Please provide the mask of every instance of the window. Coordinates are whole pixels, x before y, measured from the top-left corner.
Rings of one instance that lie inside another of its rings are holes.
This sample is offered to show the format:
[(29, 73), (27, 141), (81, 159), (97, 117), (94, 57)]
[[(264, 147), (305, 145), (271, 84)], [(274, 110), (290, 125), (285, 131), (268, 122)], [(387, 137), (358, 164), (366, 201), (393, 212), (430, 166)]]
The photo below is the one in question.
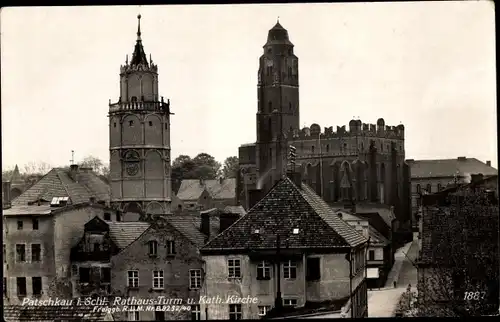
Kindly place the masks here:
[(269, 111), (267, 112), (271, 113), (272, 111), (272, 103), (270, 100), (268, 103), (268, 107)]
[(104, 220), (106, 221), (110, 221), (111, 219), (111, 214), (109, 213), (104, 213)]
[(42, 278), (40, 277), (32, 277), (32, 291), (34, 296), (38, 296), (42, 294)]
[(137, 308), (137, 306), (129, 306), (128, 319), (130, 321), (140, 321), (140, 313)]
[(442, 190), (442, 186), (439, 182), (437, 185), (437, 190), (440, 191)]
[(163, 311), (155, 311), (155, 321), (165, 321), (165, 312)]
[(116, 127), (116, 122), (114, 122), (113, 125), (113, 127), (117, 128)]
[(431, 184), (427, 184), (427, 185), (426, 189), (428, 193), (431, 193), (432, 188)]
[(315, 146), (312, 146), (311, 151), (313, 155), (315, 152)]
[(24, 221), (21, 220), (17, 221), (17, 228), (18, 230), (22, 230), (23, 228), (23, 222)]
[(32, 229), (34, 230), (38, 230), (39, 228), (39, 222), (37, 218), (33, 218), (32, 221)]
[(25, 296), (27, 295), (26, 286), (26, 278), (24, 277), (17, 277), (17, 295), (21, 297), (21, 296)]
[(369, 260), (371, 261), (375, 260), (375, 251), (373, 250), (369, 250)]
[(289, 103), (289, 109), (291, 112), (292, 109), (292, 105), (290, 101)]
[(328, 154), (329, 150), (329, 144), (327, 144), (326, 147), (326, 151)]
[(297, 268), (296, 265), (295, 261), (288, 260), (290, 261), (285, 262), (283, 266), (283, 277), (286, 279), (295, 279), (296, 277)]
[(191, 320), (201, 320), (201, 310), (200, 305), (191, 305)]
[(229, 278), (240, 278), (241, 276), (241, 271), (240, 260), (238, 259), (228, 259), (228, 268)]
[(108, 267), (102, 267), (101, 270), (101, 282), (104, 283), (110, 283), (111, 281), (111, 269)]
[(319, 257), (315, 257), (313, 258), (308, 258), (307, 260), (306, 267), (307, 271), (306, 278), (307, 281), (315, 281), (320, 280), (321, 276), (320, 265), (320, 259)]
[(138, 288), (139, 286), (139, 276), (138, 271), (128, 271), (128, 273), (127, 286), (130, 288)]
[(283, 305), (286, 306), (296, 306), (297, 304), (297, 299), (284, 299), (283, 301)]
[(168, 127), (167, 126), (167, 123), (165, 123), (165, 131)]
[(289, 77), (292, 76), (292, 67), (288, 67), (288, 75)]
[(168, 240), (166, 244), (167, 248), (167, 255), (172, 255), (176, 254), (175, 247), (175, 241), (171, 240), (169, 242)]
[(98, 243), (94, 243), (93, 251), (95, 252), (99, 252), (100, 250), (100, 244)]
[(7, 284), (7, 278), (4, 277), (3, 280), (3, 293), (4, 297), (8, 297)]
[(230, 304), (229, 307), (229, 319), (232, 320), (241, 320), (242, 318), (242, 311), (241, 304)]
[(41, 245), (39, 244), (32, 244), (31, 246), (32, 258), (32, 262), (36, 262), (41, 261)]
[(199, 269), (191, 269), (190, 272), (190, 289), (197, 289), (201, 288), (201, 270)]
[(151, 121), (148, 122), (149, 126), (153, 126), (153, 122)]
[(416, 190), (417, 194), (420, 194), (421, 192), (421, 188), (420, 184), (417, 184), (416, 186)]
[(381, 152), (383, 152), (383, 144), (381, 142), (380, 149), (381, 147)]
[(7, 261), (7, 255), (6, 246), (7, 245), (3, 244), (3, 262), (6, 263)]
[(76, 265), (72, 265), (72, 275), (74, 276), (78, 275), (78, 266)]
[(137, 101), (137, 97), (136, 96), (132, 96), (131, 99), (132, 102), (136, 102)]
[(164, 282), (163, 275), (164, 277), (163, 271), (153, 271), (153, 289), (163, 289), (164, 287)]
[(270, 272), (271, 266), (269, 262), (267, 261), (261, 261), (257, 266), (257, 279), (260, 280), (270, 280), (271, 276)]
[(25, 262), (26, 260), (26, 252), (25, 245), (23, 244), (16, 244), (16, 249), (17, 259), (16, 257), (17, 262)]
[(271, 306), (258, 306), (259, 311), (258, 315), (261, 316), (261, 317), (266, 315), (268, 311), (272, 310), (271, 309)]
[(157, 241), (149, 241), (149, 256), (157, 256), (157, 248), (158, 244)]
[(82, 283), (89, 283), (90, 281), (90, 268), (86, 267), (80, 267), (79, 270), (79, 282)]
[(121, 221), (121, 215), (118, 211), (116, 214), (116, 221), (119, 222)]

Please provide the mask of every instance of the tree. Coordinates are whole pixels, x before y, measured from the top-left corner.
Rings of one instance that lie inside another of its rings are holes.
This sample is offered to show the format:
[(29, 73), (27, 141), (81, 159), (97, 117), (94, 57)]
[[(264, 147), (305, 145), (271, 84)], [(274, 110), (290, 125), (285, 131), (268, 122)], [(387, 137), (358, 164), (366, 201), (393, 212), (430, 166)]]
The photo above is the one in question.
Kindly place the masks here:
[(100, 174), (102, 173), (103, 164), (102, 160), (98, 158), (91, 155), (90, 155), (86, 157), (85, 157), (82, 162), (80, 162), (79, 166), (81, 167), (85, 167), (92, 168), (93, 171)]
[(237, 156), (230, 156), (232, 157), (227, 157), (224, 162), (222, 173), (225, 178), (236, 178), (239, 168), (239, 160)]
[(419, 316), (467, 317), (491, 314), (498, 311), (499, 303), (498, 286), (499, 282), (498, 229), (498, 198), (489, 191), (477, 185), (472, 184), (467, 186), (454, 188), (453, 191), (424, 197), (424, 213), (422, 235), (422, 255), (417, 266), (419, 271), (418, 299), (412, 308), (416, 310)]
[(207, 179), (216, 179), (218, 174), (221, 167), (220, 163), (216, 161), (214, 157), (206, 153), (200, 153), (192, 160), (196, 167), (195, 173), (196, 172), (198, 178)]
[(201, 153), (192, 159), (186, 155), (179, 155), (172, 163), (171, 180), (172, 178), (172, 189), (176, 194), (183, 179), (215, 179), (221, 166), (219, 162), (216, 161), (214, 157), (206, 153)]

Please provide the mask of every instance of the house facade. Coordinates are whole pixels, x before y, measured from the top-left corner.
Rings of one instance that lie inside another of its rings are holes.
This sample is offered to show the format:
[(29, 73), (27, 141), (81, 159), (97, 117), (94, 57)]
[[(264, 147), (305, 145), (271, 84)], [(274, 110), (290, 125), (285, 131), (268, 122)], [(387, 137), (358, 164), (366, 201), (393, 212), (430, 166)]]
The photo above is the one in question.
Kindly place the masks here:
[(182, 180), (182, 181), (176, 197), (181, 201), (177, 203), (177, 207), (188, 210), (207, 210), (213, 208), (224, 209), (228, 206), (237, 206), (236, 193), (236, 178), (220, 178), (218, 179), (209, 180), (201, 179), (188, 179)]
[[(335, 214), (313, 190), (298, 179), (294, 182), (289, 178), (285, 177), (278, 182), (265, 197), (261, 200), (243, 217), (207, 244), (201, 250), (206, 269), (206, 277), (200, 300), (202, 319), (252, 319), (318, 304), (329, 305), (338, 309), (348, 306), (348, 310), (353, 317), (366, 317), (367, 298), (366, 277), (365, 271), (367, 239)], [(274, 308), (277, 296), (282, 300), (283, 310)]]
[(491, 161), (483, 162), (475, 158), (470, 158), (463, 156), (453, 159), (418, 160), (410, 159), (406, 160), (411, 169), (411, 202), (413, 229), (418, 231), (418, 220), (416, 220), (415, 215), (418, 211), (421, 204), (421, 199), (420, 197), (422, 192), (431, 193), (437, 192), (445, 189), (448, 185), (458, 183), (469, 183), (471, 174), (481, 173), (486, 176), (494, 175), (498, 174), (498, 170), (491, 166)]
[(81, 229), (86, 222), (97, 215), (103, 217), (106, 210), (106, 192), (109, 188), (95, 173), (85, 170), (79, 171), (76, 166), (69, 170), (57, 168), (53, 169), (34, 185), (12, 201), (10, 209), (3, 209), (4, 301), (6, 305), (20, 305), (25, 297), (37, 297), (43, 299), (51, 297), (56, 297), (68, 299), (72, 298), (70, 251), (81, 236)]

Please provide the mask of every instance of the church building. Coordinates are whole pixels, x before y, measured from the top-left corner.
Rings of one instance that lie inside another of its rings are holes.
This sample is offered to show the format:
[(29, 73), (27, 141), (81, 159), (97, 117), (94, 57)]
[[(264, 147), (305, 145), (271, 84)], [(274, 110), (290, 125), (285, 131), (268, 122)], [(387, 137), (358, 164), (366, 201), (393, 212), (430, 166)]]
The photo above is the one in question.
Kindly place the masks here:
[(383, 118), (379, 118), (375, 124), (366, 124), (359, 120), (351, 120), (348, 126), (337, 126), (335, 132), (332, 126), (322, 128), (316, 124), (300, 129), (299, 86), (298, 58), (294, 53), (294, 47), (289, 38), (288, 32), (278, 21), (268, 34), (267, 43), (263, 46), (264, 52), (259, 61), (258, 79), (257, 138), (255, 143), (242, 145), (239, 149), (239, 173), (237, 193), (240, 204), (248, 208), (249, 202), (249, 191), (259, 189), (264, 194), (279, 181), (290, 167), (290, 153), (294, 155), (294, 163), (295, 171), (300, 171), (305, 182), (330, 205), (334, 206), (342, 205), (350, 207), (359, 203), (370, 204), (383, 204), (394, 208), (399, 227), (409, 229), (411, 225), (410, 212), (410, 177), (409, 168), (405, 161), (404, 136), (404, 128), (402, 124), (395, 126), (386, 125)]
[(144, 213), (153, 215), (170, 213), (171, 196), (170, 135), (170, 116), (169, 99), (165, 103), (163, 97), (159, 97), (158, 80), (158, 67), (152, 62), (151, 55), (148, 60), (141, 41), (140, 14), (135, 48), (131, 60), (120, 67), (120, 96), (117, 102), (109, 104), (111, 206), (126, 212)]

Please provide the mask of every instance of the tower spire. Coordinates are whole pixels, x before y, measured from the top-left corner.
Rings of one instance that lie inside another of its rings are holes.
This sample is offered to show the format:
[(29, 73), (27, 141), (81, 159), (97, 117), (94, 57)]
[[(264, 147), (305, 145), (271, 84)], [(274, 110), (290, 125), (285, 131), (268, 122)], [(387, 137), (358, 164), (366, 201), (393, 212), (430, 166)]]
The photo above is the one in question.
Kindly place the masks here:
[(137, 41), (141, 41), (141, 33), (140, 24), (141, 14), (140, 14), (137, 16), (138, 20), (138, 26), (137, 37)]
[(139, 65), (141, 64), (145, 66), (148, 66), (148, 62), (144, 50), (142, 43), (141, 35), (140, 22), (141, 17), (140, 13), (137, 17), (138, 21), (137, 38), (137, 39), (135, 47), (130, 64), (131, 65)]

